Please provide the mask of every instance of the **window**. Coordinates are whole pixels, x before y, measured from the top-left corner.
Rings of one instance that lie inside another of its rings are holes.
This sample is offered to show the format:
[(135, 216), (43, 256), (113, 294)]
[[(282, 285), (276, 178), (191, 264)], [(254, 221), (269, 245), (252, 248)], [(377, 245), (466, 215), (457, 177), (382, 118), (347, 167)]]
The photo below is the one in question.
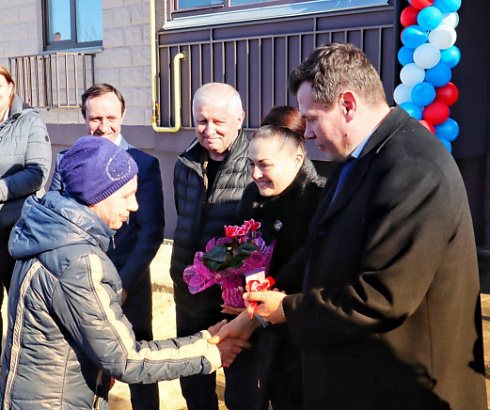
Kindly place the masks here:
[(102, 0), (43, 0), (44, 12), (44, 20), (45, 34), (44, 41), (45, 47), (46, 51), (93, 47), (102, 45), (102, 32), (103, 28), (102, 19)]
[(211, 25), (238, 23), (249, 21), (256, 21), (264, 19), (289, 17), (322, 12), (333, 12), (346, 9), (364, 8), (389, 4), (389, 0), (166, 0), (169, 6), (169, 15), (163, 26), (163, 29), (176, 29), (196, 27), (205, 27)]
[(231, 0), (223, 2), (222, 0), (177, 0), (177, 9), (179, 10), (193, 8), (203, 7), (210, 6), (214, 6), (218, 5), (225, 8), (228, 7), (234, 7), (252, 4), (257, 3), (262, 3), (267, 2), (273, 0)]

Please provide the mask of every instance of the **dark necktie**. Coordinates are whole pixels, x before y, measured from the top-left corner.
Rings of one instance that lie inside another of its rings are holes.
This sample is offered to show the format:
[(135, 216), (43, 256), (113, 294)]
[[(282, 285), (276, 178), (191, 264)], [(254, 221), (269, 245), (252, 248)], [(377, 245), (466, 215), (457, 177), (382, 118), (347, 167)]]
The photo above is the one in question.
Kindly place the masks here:
[[(356, 158), (354, 157), (349, 157), (342, 165), (342, 169), (341, 169), (335, 192), (330, 203), (332, 203), (336, 197), (341, 188), (341, 187), (344, 182), (346, 177)], [(305, 269), (305, 273), (303, 281), (303, 292), (307, 291), (307, 285), (310, 265), (310, 261), (311, 255), (309, 255), (307, 263)]]
[(354, 157), (349, 157), (343, 164), (342, 168), (337, 185), (336, 189), (331, 202), (333, 202), (341, 188), (350, 169), (353, 164), (355, 159), (357, 158)]

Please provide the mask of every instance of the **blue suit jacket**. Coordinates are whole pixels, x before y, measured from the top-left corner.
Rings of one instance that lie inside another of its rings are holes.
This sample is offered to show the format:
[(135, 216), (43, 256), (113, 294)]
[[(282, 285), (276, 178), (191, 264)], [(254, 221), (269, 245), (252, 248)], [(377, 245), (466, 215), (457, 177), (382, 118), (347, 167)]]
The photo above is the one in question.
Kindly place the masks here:
[(139, 207), (138, 211), (130, 214), (129, 224), (124, 224), (117, 232), (114, 238), (116, 247), (111, 247), (107, 253), (117, 268), (122, 280), (123, 286), (129, 293), (144, 277), (148, 272), (150, 264), (162, 243), (164, 236), (164, 211), (162, 182), (158, 159), (136, 148), (130, 148), (128, 152), (138, 165), (138, 187), (136, 195)]

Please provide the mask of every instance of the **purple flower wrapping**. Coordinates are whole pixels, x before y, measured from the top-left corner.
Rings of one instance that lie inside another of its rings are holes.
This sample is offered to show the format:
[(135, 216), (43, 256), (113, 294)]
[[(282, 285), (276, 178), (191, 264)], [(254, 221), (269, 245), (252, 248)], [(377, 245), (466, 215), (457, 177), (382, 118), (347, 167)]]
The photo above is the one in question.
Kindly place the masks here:
[[(219, 285), (222, 290), (222, 298), (226, 304), (237, 307), (245, 307), (242, 295), (244, 284), (243, 274), (251, 270), (259, 268), (264, 268), (267, 274), (275, 242), (268, 246), (260, 235), (255, 235), (254, 242), (260, 249), (252, 252), (239, 268), (229, 268), (219, 271), (213, 271), (203, 264), (203, 258), (204, 252), (196, 252), (193, 265), (186, 268), (183, 273), (183, 277), (188, 286), (191, 294), (195, 294), (202, 291), (215, 284)], [(232, 239), (225, 237), (217, 239), (213, 238), (206, 244), (206, 252), (221, 244), (228, 244), (232, 243)]]

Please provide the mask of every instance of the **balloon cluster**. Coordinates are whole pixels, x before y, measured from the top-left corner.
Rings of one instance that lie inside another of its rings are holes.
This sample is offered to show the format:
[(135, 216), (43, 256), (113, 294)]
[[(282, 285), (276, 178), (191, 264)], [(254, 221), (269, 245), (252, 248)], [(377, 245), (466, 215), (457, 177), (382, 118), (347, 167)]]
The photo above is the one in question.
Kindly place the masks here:
[(394, 100), (412, 116), (417, 119), (437, 136), (451, 152), (451, 142), (459, 135), (459, 127), (457, 122), (450, 117), (450, 106), (457, 101), (459, 94), (458, 88), (450, 81), (452, 76), (451, 70), (460, 62), (461, 56), (460, 50), (454, 45), (457, 37), (456, 28), (459, 22), (458, 11), (462, 0), (408, 0), (410, 4), (401, 12), (400, 19), (401, 23), (404, 28), (401, 33), (401, 41), (403, 45), (398, 52), (398, 60), (403, 67), (400, 72), (401, 83), (394, 89)]

